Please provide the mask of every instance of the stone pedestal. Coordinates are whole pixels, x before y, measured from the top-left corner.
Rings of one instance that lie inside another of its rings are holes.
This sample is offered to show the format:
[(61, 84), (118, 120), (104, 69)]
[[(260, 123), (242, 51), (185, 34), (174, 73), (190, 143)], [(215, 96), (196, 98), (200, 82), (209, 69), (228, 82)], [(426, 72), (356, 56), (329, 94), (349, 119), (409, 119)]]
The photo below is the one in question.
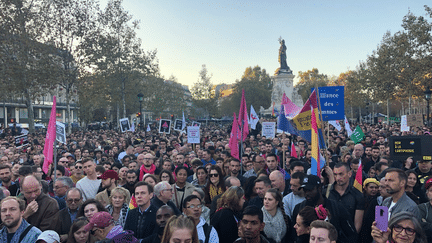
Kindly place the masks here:
[(269, 109), (260, 108), (260, 112), (262, 115), (266, 115), (270, 114), (271, 116), (273, 103), (274, 102), (276, 107), (278, 111), (280, 109), (280, 105), (282, 101), (283, 93), (285, 93), (288, 98), (295, 104), (299, 107), (303, 107), (303, 102), (301, 97), (298, 93), (298, 89), (293, 87), (293, 82), (295, 75), (292, 74), (292, 72), (280, 72), (276, 75), (271, 77), (273, 85), (272, 91), (271, 102)]

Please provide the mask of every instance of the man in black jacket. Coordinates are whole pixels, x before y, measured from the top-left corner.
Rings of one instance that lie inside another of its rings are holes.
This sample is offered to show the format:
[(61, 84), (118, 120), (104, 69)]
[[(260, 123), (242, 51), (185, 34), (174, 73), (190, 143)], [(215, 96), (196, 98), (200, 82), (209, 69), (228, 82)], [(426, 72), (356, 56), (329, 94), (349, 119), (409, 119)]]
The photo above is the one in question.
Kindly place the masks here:
[(152, 205), (150, 200), (153, 196), (153, 187), (144, 181), (139, 181), (135, 186), (135, 196), (138, 207), (129, 211), (126, 220), (124, 230), (132, 230), (136, 238), (140, 240), (145, 238), (153, 234), (156, 228), (156, 215), (157, 209)]
[(180, 211), (171, 200), (173, 196), (173, 192), (172, 187), (169, 183), (165, 181), (162, 181), (155, 185), (154, 190), (155, 197), (151, 200), (151, 204), (157, 209), (164, 205), (171, 207), (175, 215), (180, 215), (181, 213)]
[(356, 242), (357, 232), (352, 219), (346, 209), (336, 201), (323, 197), (321, 185), (320, 178), (314, 175), (309, 175), (304, 178), (301, 188), (304, 190), (306, 200), (296, 205), (293, 212), (293, 218), (292, 222), (295, 224), (298, 213), (306, 206), (311, 206), (315, 208), (322, 204), (330, 213), (331, 217), (329, 222), (334, 225), (338, 232), (338, 238), (337, 242), (345, 242)]
[(63, 209), (58, 212), (58, 221), (56, 231), (60, 235), (61, 242), (65, 242), (68, 238), (68, 234), (72, 225), (72, 223), (76, 218), (78, 212), (78, 208), (82, 205), (82, 194), (80, 190), (76, 188), (72, 188), (67, 191), (65, 200), (67, 206)]

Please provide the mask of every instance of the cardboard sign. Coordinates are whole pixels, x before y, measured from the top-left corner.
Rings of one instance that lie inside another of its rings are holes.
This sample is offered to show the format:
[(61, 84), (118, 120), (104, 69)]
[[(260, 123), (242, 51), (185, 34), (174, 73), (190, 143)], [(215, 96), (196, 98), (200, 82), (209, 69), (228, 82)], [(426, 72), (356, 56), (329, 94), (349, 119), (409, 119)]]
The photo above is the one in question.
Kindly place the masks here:
[(18, 148), (26, 145), (29, 144), (28, 137), (27, 135), (22, 135), (14, 137), (15, 141), (15, 146)]
[(422, 127), (424, 125), (423, 120), (423, 115), (421, 114), (413, 114), (411, 115), (407, 115), (407, 125), (411, 127)]
[(120, 122), (120, 124), (121, 132), (125, 132), (130, 130), (130, 126), (129, 119), (127, 118), (123, 118), (119, 120)]
[(268, 140), (269, 138), (273, 138), (275, 137), (275, 133), (276, 123), (274, 122), (263, 122), (262, 125), (262, 136), (265, 136)]
[(174, 130), (177, 131), (181, 131), (183, 126), (183, 121), (179, 119), (176, 119), (174, 125)]
[(201, 125), (201, 123), (193, 121), (192, 124), (192, 126), (196, 126), (200, 127)]
[(159, 133), (163, 133), (165, 132), (166, 134), (170, 134), (171, 124), (171, 120), (166, 119), (162, 119), (160, 120), (159, 129)]
[(200, 143), (200, 128), (197, 126), (188, 126), (187, 129), (187, 135), (188, 143)]
[(59, 143), (66, 144), (66, 137), (65, 124), (64, 124), (60, 122), (56, 121), (56, 139)]

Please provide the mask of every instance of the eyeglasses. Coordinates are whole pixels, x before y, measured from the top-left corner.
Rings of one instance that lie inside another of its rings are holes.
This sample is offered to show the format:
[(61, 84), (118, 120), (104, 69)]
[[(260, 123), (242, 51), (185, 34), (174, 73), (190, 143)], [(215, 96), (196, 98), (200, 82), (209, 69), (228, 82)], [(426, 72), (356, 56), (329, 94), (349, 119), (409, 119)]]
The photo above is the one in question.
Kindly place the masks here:
[(202, 208), (203, 205), (201, 204), (197, 204), (199, 205), (190, 205), (186, 207), (192, 209), (199, 208), (197, 209)]
[(209, 174), (209, 177), (219, 177), (219, 174)]
[(70, 203), (77, 203), (81, 201), (81, 199), (67, 199), (67, 202)]
[(410, 228), (406, 228), (399, 225), (395, 225), (393, 228), (395, 232), (396, 231), (397, 233), (401, 233), (404, 229), (406, 231), (404, 232), (408, 235), (413, 235), (417, 232), (414, 229)]

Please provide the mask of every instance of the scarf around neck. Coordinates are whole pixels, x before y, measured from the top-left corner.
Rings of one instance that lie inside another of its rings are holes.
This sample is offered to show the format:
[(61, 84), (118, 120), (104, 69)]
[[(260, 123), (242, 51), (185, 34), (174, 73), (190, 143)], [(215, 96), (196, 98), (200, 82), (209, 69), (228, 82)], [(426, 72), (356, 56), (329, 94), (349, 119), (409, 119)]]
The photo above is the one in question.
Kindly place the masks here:
[(276, 213), (274, 217), (270, 215), (270, 214), (263, 206), (262, 209), (264, 218), (263, 219), (263, 220), (265, 224), (264, 231), (267, 237), (272, 239), (279, 243), (281, 242), (286, 233), (286, 224), (284, 218), (284, 217), (280, 208), (278, 208)]
[(142, 181), (144, 175), (147, 174), (154, 174), (154, 173), (156, 169), (156, 167), (153, 163), (148, 171), (147, 169), (146, 169), (144, 165), (143, 164), (140, 170), (140, 174), (139, 181)]

